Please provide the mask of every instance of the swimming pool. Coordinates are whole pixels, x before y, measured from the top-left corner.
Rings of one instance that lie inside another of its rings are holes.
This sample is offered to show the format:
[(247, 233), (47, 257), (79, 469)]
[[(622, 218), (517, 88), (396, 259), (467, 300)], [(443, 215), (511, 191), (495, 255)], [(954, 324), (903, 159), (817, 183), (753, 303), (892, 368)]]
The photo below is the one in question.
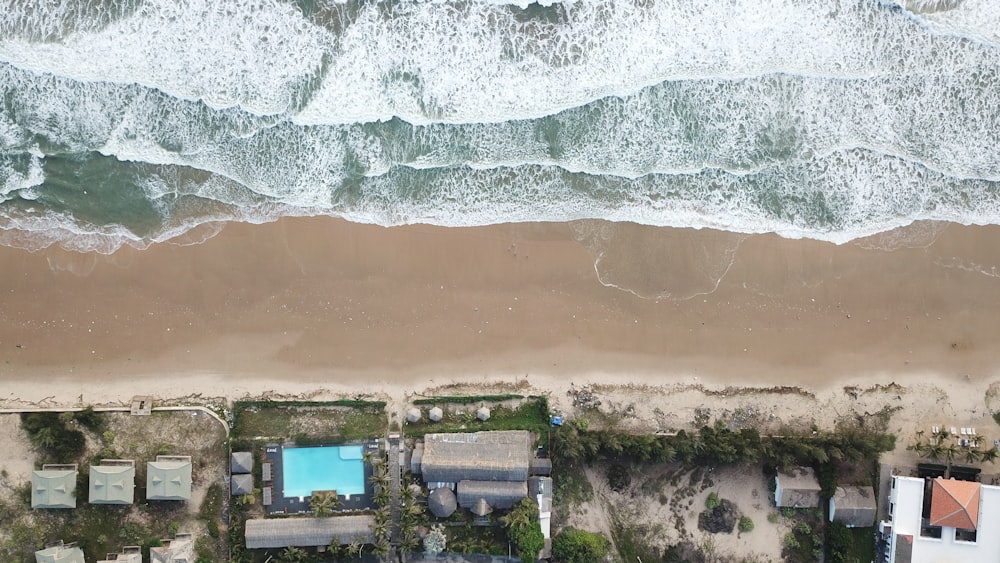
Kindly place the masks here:
[(283, 497), (309, 497), (313, 491), (336, 490), (338, 495), (359, 495), (365, 493), (365, 485), (362, 446), (324, 446), (320, 447), (300, 447), (282, 448), (283, 482)]

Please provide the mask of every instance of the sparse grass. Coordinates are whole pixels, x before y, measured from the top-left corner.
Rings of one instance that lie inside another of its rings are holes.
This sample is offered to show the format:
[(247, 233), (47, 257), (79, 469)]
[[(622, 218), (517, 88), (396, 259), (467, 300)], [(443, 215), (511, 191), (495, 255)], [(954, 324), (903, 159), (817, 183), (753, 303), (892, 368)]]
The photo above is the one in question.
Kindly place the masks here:
[(554, 464), (553, 473), (559, 477), (553, 481), (554, 486), (553, 497), (556, 518), (564, 519), (569, 515), (575, 512), (578, 506), (592, 500), (594, 495), (592, 486), (585, 474), (582, 466), (578, 463), (569, 463), (557, 458), (553, 460)]
[(506, 555), (508, 551), (508, 542), (506, 534), (503, 528), (498, 526), (473, 526), (470, 522), (463, 525), (445, 527), (447, 539), (447, 551), (469, 554), (473, 553), (497, 555)]
[(609, 514), (611, 522), (611, 530), (615, 546), (622, 561), (660, 561), (658, 550), (647, 541), (647, 529), (630, 522), (614, 511)]
[(851, 528), (849, 531), (853, 538), (852, 548), (849, 553), (847, 561), (852, 562), (864, 563), (873, 560), (876, 552), (875, 539), (875, 530), (872, 528)]
[(529, 430), (538, 433), (544, 442), (548, 432), (549, 416), (547, 402), (542, 399), (529, 398), (516, 408), (501, 406), (492, 407), (489, 421), (479, 421), (475, 415), (475, 409), (471, 406), (464, 408), (449, 407), (444, 409), (444, 418), (438, 422), (431, 422), (426, 419), (404, 425), (404, 432), (409, 436), (419, 437), (431, 432), (469, 432), (491, 430)]
[(314, 443), (343, 441), (385, 436), (388, 423), (383, 402), (352, 402), (351, 407), (331, 404), (293, 403), (237, 403), (234, 410), (233, 434), (239, 440), (293, 440), (299, 443)]

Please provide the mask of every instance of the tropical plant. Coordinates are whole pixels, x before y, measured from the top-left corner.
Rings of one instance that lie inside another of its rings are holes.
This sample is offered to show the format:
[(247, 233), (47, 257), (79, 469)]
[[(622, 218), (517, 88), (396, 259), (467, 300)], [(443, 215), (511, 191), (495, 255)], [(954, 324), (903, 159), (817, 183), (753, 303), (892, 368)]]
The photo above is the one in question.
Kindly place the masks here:
[(443, 525), (439, 524), (435, 524), (431, 528), (430, 532), (425, 537), (423, 541), (424, 551), (429, 554), (434, 555), (441, 553), (446, 549), (447, 543), (447, 538), (445, 534)]
[(303, 550), (296, 547), (288, 547), (278, 556), (278, 560), (283, 563), (301, 563), (307, 561), (309, 555)]
[(606, 537), (601, 534), (588, 532), (571, 527), (566, 527), (554, 538), (552, 546), (552, 554), (559, 561), (566, 563), (590, 563), (603, 560), (607, 555), (610, 543)]
[(310, 508), (316, 517), (321, 517), (330, 516), (334, 510), (340, 506), (341, 502), (335, 492), (331, 491), (315, 492), (309, 499)]

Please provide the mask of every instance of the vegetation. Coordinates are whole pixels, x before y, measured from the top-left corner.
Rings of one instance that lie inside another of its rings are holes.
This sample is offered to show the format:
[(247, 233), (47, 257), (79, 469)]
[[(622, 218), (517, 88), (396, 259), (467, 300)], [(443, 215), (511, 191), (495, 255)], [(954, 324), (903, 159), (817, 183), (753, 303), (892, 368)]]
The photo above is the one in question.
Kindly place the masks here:
[(436, 555), (443, 552), (446, 548), (447, 544), (447, 539), (444, 532), (444, 528), (442, 524), (436, 524), (431, 527), (430, 531), (425, 537), (423, 541), (424, 549), (425, 552), (431, 555)]
[(523, 563), (534, 563), (539, 553), (544, 546), (544, 539), (538, 519), (539, 514), (538, 507), (531, 498), (523, 498), (514, 506), (508, 514), (502, 517), (509, 539), (517, 548), (519, 557)]
[(413, 405), (457, 404), (471, 404), (483, 402), (501, 402), (509, 400), (523, 399), (524, 395), (514, 394), (504, 394), (500, 395), (483, 395), (461, 396), (463, 395), (451, 396), (446, 395), (440, 396), (424, 397), (413, 401)]
[(607, 481), (609, 486), (612, 490), (620, 492), (625, 490), (631, 483), (631, 475), (628, 467), (622, 464), (614, 464), (609, 466), (607, 472)]
[(47, 458), (42, 462), (59, 463), (70, 463), (76, 460), (83, 454), (86, 444), (84, 434), (79, 430), (71, 428), (67, 424), (76, 422), (74, 413), (37, 412), (35, 413), (24, 413), (20, 415), (22, 429), (26, 431), (33, 446)]
[(566, 563), (591, 563), (602, 560), (608, 555), (609, 543), (607, 538), (601, 534), (588, 532), (571, 527), (566, 527), (554, 538), (552, 546), (552, 554), (559, 561)]
[(301, 444), (341, 442), (385, 435), (387, 427), (384, 401), (343, 401), (282, 403), (270, 401), (237, 402), (234, 407), (232, 430), (235, 444), (250, 444), (256, 440), (289, 440)]
[(738, 525), (738, 529), (741, 533), (745, 533), (750, 532), (754, 529), (754, 523), (752, 519), (748, 516), (742, 516), (739, 521)]
[(634, 435), (609, 430), (587, 431), (570, 424), (552, 431), (552, 448), (555, 454), (571, 461), (590, 461), (629, 458), (637, 462), (663, 462), (678, 461), (687, 467), (721, 465), (756, 462), (762, 460), (771, 466), (817, 465), (833, 460), (855, 461), (877, 457), (880, 452), (892, 450), (895, 444), (894, 436), (866, 428), (850, 428), (812, 434), (763, 437), (754, 429), (730, 430), (720, 422), (713, 426), (705, 426), (696, 434), (689, 434), (683, 430), (672, 436)]
[(712, 491), (706, 498), (705, 503), (706, 509), (711, 510), (717, 508), (720, 504), (720, 498), (716, 492)]
[(330, 516), (335, 509), (339, 507), (341, 503), (335, 492), (329, 491), (317, 491), (309, 497), (310, 508), (316, 517), (323, 517)]
[(406, 435), (418, 437), (431, 432), (467, 432), (491, 430), (530, 430), (543, 437), (547, 435), (549, 424), (549, 411), (547, 399), (543, 397), (530, 397), (517, 407), (497, 406), (491, 407), (491, 415), (488, 421), (481, 421), (476, 418), (474, 409), (466, 409), (460, 414), (453, 410), (445, 409), (442, 421), (434, 422), (425, 419), (412, 423), (406, 423), (405, 428)]

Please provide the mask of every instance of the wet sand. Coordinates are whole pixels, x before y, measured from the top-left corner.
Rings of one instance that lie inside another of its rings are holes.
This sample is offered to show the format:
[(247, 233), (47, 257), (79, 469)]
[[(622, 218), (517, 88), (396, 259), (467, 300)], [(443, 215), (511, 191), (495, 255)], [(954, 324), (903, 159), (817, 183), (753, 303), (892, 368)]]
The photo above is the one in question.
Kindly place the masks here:
[(142, 251), (126, 249), (109, 256), (49, 250), (33, 253), (0, 247), (0, 407), (40, 401), (63, 404), (119, 402), (136, 394), (236, 396), (266, 392), (297, 394), (320, 388), (347, 393), (373, 393), (390, 388), (421, 389), (454, 381), (528, 380), (541, 387), (557, 382), (623, 382), (656, 385), (698, 381), (729, 385), (824, 387), (850, 381), (882, 383), (928, 377), (985, 382), (997, 374), (994, 350), (1000, 323), (1000, 228), (926, 224), (841, 246), (812, 241), (588, 221), (569, 224), (517, 224), (465, 229), (416, 226), (387, 229), (324, 218), (296, 218), (263, 225), (228, 225), (215, 237), (193, 246), (161, 244)]

